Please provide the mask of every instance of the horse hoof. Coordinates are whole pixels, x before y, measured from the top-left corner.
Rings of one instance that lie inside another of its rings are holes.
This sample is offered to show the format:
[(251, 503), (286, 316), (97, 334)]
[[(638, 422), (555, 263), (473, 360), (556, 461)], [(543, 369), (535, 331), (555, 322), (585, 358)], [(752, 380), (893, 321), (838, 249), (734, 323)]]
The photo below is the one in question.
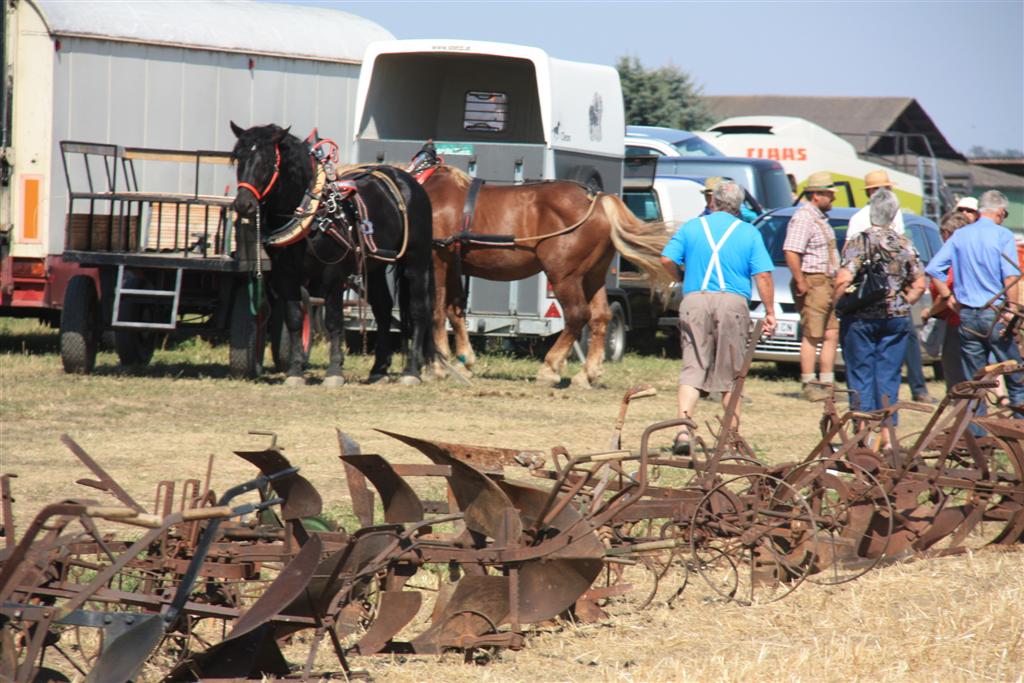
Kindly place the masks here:
[(305, 378), (302, 376), (288, 376), (284, 381), (284, 386), (305, 386), (306, 382)]
[(388, 378), (387, 374), (371, 374), (368, 379), (368, 384), (378, 384), (384, 382), (386, 382)]
[(399, 380), (400, 384), (407, 386), (416, 386), (421, 384), (422, 382), (420, 378), (416, 376), (412, 375), (402, 375)]
[(323, 386), (328, 387), (340, 387), (345, 384), (345, 380), (343, 376), (339, 375), (325, 377), (323, 382)]
[(592, 385), (588, 376), (584, 371), (581, 371), (573, 377), (571, 382), (572, 386), (583, 389), (591, 389)]
[(552, 370), (549, 366), (543, 365), (538, 371), (536, 378), (537, 383), (548, 384), (553, 386), (559, 384), (561, 381), (561, 376)]
[(453, 366), (456, 372), (460, 373), (464, 377), (468, 379), (473, 377), (475, 375), (470, 368), (470, 366), (462, 363), (455, 363)]

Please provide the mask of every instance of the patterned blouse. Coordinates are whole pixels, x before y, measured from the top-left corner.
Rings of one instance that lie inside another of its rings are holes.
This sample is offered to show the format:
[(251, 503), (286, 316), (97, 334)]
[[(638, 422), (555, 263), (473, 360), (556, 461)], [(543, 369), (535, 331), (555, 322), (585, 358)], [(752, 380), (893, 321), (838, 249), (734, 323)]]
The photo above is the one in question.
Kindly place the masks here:
[(853, 317), (875, 319), (909, 316), (910, 308), (903, 291), (920, 276), (925, 274), (917, 252), (908, 238), (888, 228), (872, 227), (844, 244), (841, 267), (849, 272), (856, 278), (857, 272), (865, 258), (867, 252), (878, 254), (887, 261), (886, 267), (890, 291), (885, 300), (850, 314)]

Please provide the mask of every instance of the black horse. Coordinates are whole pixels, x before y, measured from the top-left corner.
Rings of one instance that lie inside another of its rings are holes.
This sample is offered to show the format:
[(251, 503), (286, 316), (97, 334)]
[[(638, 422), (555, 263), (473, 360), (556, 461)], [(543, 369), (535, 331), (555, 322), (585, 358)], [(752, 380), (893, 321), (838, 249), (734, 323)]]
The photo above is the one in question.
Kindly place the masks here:
[[(432, 257), (432, 213), (429, 198), (416, 179), (400, 169), (383, 165), (365, 166), (340, 174), (339, 179), (325, 178), (325, 167), (317, 154), (316, 140), (304, 142), (274, 124), (244, 129), (230, 122), (237, 140), (231, 155), (237, 166), (238, 191), (233, 208), (256, 229), (271, 259), (270, 294), (283, 309), (288, 343), (280, 345), (288, 352), (286, 384), (303, 384), (304, 353), (300, 340), (303, 317), (302, 288), (325, 299), (325, 325), (330, 351), (325, 385), (342, 385), (343, 294), (351, 275), (361, 275), (378, 331), (390, 331), (393, 301), (387, 280), (387, 266), (393, 265), (406, 360), (402, 383), (417, 384), (422, 366), (435, 358), (432, 312), (435, 290)], [(390, 333), (377, 333), (370, 382), (386, 378), (391, 359)]]

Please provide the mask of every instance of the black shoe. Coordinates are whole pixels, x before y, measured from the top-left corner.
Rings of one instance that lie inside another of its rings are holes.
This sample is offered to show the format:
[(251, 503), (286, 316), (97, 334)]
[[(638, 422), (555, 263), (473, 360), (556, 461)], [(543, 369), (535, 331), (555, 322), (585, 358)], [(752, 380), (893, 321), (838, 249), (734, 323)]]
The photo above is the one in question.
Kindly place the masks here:
[(937, 404), (939, 402), (935, 399), (926, 393), (924, 394), (913, 395), (913, 401), (919, 403), (931, 405)]
[(672, 453), (676, 455), (687, 456), (691, 454), (691, 445), (689, 440), (681, 439), (677, 437), (672, 448)]

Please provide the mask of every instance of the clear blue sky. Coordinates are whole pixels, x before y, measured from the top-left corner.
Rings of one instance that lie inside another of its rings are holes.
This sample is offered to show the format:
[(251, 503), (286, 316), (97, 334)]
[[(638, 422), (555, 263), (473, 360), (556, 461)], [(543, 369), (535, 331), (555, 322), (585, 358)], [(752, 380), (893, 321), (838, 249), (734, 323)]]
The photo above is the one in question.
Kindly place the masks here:
[(673, 63), (689, 72), (709, 95), (777, 94), (787, 95), (910, 96), (917, 99), (954, 146), (965, 153), (971, 146), (1024, 149), (1024, 0), (845, 2), (764, 2), (725, 0), (721, 2), (581, 1), (551, 0), (544, 2), (350, 0), (289, 0), (305, 4), (335, 7), (375, 21), (399, 38), (459, 38), (517, 43), (539, 47), (558, 58), (613, 65), (621, 55), (636, 55), (648, 68)]

